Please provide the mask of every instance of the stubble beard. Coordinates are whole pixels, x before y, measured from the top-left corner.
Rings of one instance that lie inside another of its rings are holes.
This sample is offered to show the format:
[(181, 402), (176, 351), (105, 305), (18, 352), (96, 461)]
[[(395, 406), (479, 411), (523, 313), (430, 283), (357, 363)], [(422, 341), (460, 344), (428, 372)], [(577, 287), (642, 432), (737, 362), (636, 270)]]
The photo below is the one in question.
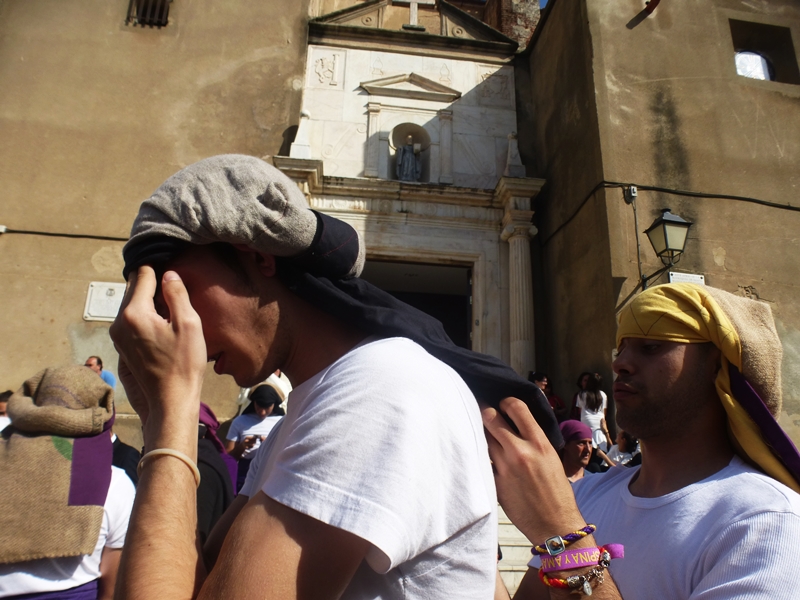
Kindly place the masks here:
[(647, 440), (663, 436), (680, 436), (705, 408), (709, 404), (718, 401), (714, 380), (709, 380), (702, 361), (696, 360), (688, 363), (688, 369), (669, 385), (659, 389), (650, 389), (637, 382), (624, 381), (636, 390), (637, 394), (634, 399), (617, 403), (617, 422), (622, 429), (640, 440)]

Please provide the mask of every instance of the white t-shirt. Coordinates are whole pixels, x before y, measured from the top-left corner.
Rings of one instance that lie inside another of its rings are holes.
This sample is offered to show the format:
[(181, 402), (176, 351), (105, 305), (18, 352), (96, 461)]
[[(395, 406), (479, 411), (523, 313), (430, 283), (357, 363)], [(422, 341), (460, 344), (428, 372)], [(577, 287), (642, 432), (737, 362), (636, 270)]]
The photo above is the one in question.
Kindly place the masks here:
[(633, 453), (620, 451), (619, 447), (616, 443), (608, 450), (607, 455), (610, 460), (612, 460), (619, 465), (625, 465), (633, 459)]
[(100, 577), (100, 563), (103, 549), (107, 547), (115, 549), (123, 548), (135, 494), (135, 488), (124, 470), (112, 466), (112, 476), (105, 504), (102, 522), (97, 544), (92, 554), (73, 557), (34, 560), (20, 563), (0, 564), (0, 598), (37, 592), (45, 592), (65, 590), (88, 583)]
[(769, 600), (797, 598), (794, 576), (800, 563), (800, 496), (783, 485), (753, 469), (736, 456), (729, 465), (711, 477), (661, 497), (653, 498), (634, 497), (627, 487), (639, 468), (610, 469), (607, 473), (578, 481), (573, 488), (579, 508), (586, 522), (597, 524), (597, 544), (620, 543), (624, 545), (625, 558), (611, 561), (610, 571), (625, 600), (657, 598), (667, 600), (725, 600), (744, 598), (751, 600)]
[(274, 427), (284, 416), (268, 416), (263, 419), (259, 418), (257, 414), (244, 414), (235, 418), (230, 427), (226, 439), (238, 442), (242, 441), (246, 437), (253, 435), (258, 436), (253, 447), (244, 451), (242, 458), (250, 461), (261, 443), (260, 437), (266, 438)]
[(0, 431), (1, 431), (11, 423), (10, 418), (6, 416), (0, 416)]
[(292, 391), (287, 415), (255, 456), (241, 493), (250, 497), (260, 490), (284, 505), (367, 540), (372, 545), (342, 599), (431, 599), (450, 598), (485, 600), (493, 597), (497, 541), (496, 495), (478, 404), (467, 386), (451, 368), (428, 354), (420, 346), (402, 337), (364, 343)]
[(586, 392), (580, 392), (576, 404), (581, 410), (581, 421), (592, 429), (593, 441), (593, 446), (605, 450), (607, 446), (607, 439), (601, 428), (601, 422), (605, 417), (605, 413), (607, 405), (607, 396), (601, 389), (599, 393), (602, 399), (602, 403), (597, 411), (593, 411), (587, 407), (586, 398)]

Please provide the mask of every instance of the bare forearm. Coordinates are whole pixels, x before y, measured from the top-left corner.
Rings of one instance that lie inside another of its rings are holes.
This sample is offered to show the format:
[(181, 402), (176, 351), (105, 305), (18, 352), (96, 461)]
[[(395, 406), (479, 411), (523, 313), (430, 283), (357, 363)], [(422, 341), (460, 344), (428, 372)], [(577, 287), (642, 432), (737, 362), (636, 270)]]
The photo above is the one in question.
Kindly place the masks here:
[(612, 459), (608, 457), (608, 455), (599, 448), (596, 449), (597, 456), (601, 458), (609, 467), (613, 467), (618, 464)]
[(242, 457), (246, 448), (243, 442), (237, 442), (228, 450), (228, 454), (236, 460), (241, 460)]
[[(161, 456), (150, 459), (141, 473), (118, 580), (116, 597), (126, 600), (148, 599), (158, 597), (175, 599), (194, 598), (205, 576), (197, 546), (196, 482), (192, 472), (183, 461), (171, 456)], [(146, 452), (159, 448), (168, 448), (180, 451), (196, 461), (196, 428), (191, 418), (156, 425), (151, 414), (145, 431)]]
[(494, 600), (510, 600), (510, 596), (508, 591), (502, 579), (499, 568), (496, 575), (496, 584), (494, 596)]
[(98, 581), (98, 600), (114, 600), (114, 592), (120, 561), (122, 550), (105, 547), (102, 552), (100, 566), (100, 577)]

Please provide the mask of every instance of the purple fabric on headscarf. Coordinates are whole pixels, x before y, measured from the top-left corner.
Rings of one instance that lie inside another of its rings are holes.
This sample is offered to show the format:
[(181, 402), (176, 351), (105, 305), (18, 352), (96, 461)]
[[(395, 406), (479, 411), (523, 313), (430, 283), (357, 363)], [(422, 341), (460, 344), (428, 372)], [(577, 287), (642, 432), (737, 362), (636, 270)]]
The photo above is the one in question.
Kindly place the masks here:
[(800, 482), (800, 454), (794, 444), (769, 411), (766, 405), (756, 391), (739, 371), (735, 365), (729, 364), (729, 373), (732, 393), (737, 402), (742, 406), (759, 429), (765, 441), (771, 448), (796, 480)]
[(575, 440), (592, 439), (592, 432), (591, 428), (580, 421), (574, 420), (567, 420), (562, 422), (559, 426), (561, 432), (565, 443)]
[(73, 444), (69, 496), (67, 505), (74, 506), (95, 505), (104, 506), (111, 480), (111, 471), (113, 456), (113, 444), (109, 432), (115, 420), (115, 413), (104, 425), (101, 433), (95, 436), (75, 438)]
[(236, 495), (236, 485), (238, 469), (238, 464), (236, 460), (227, 453), (223, 444), (216, 433), (220, 425), (212, 409), (207, 404), (200, 402), (200, 413), (199, 422), (207, 427), (208, 433), (208, 438), (213, 444), (220, 454), (227, 468), (234, 491), (234, 495)]

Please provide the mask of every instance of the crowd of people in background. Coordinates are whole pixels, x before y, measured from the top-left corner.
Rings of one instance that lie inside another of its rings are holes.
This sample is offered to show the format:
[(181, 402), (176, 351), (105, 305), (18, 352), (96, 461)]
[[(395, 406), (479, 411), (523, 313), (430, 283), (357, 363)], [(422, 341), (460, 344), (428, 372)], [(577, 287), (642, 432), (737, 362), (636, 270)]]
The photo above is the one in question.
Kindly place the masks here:
[(598, 372), (583, 371), (578, 377), (576, 383), (578, 389), (574, 394), (570, 403), (566, 404), (552, 389), (552, 385), (547, 374), (542, 372), (530, 372), (529, 379), (541, 390), (558, 421), (565, 440), (565, 447), (561, 454), (567, 476), (573, 482), (588, 473), (603, 472), (614, 466), (634, 466), (641, 463), (640, 449), (636, 437), (618, 428), (615, 438), (611, 435), (608, 423), (608, 395), (602, 390), (603, 378)]

